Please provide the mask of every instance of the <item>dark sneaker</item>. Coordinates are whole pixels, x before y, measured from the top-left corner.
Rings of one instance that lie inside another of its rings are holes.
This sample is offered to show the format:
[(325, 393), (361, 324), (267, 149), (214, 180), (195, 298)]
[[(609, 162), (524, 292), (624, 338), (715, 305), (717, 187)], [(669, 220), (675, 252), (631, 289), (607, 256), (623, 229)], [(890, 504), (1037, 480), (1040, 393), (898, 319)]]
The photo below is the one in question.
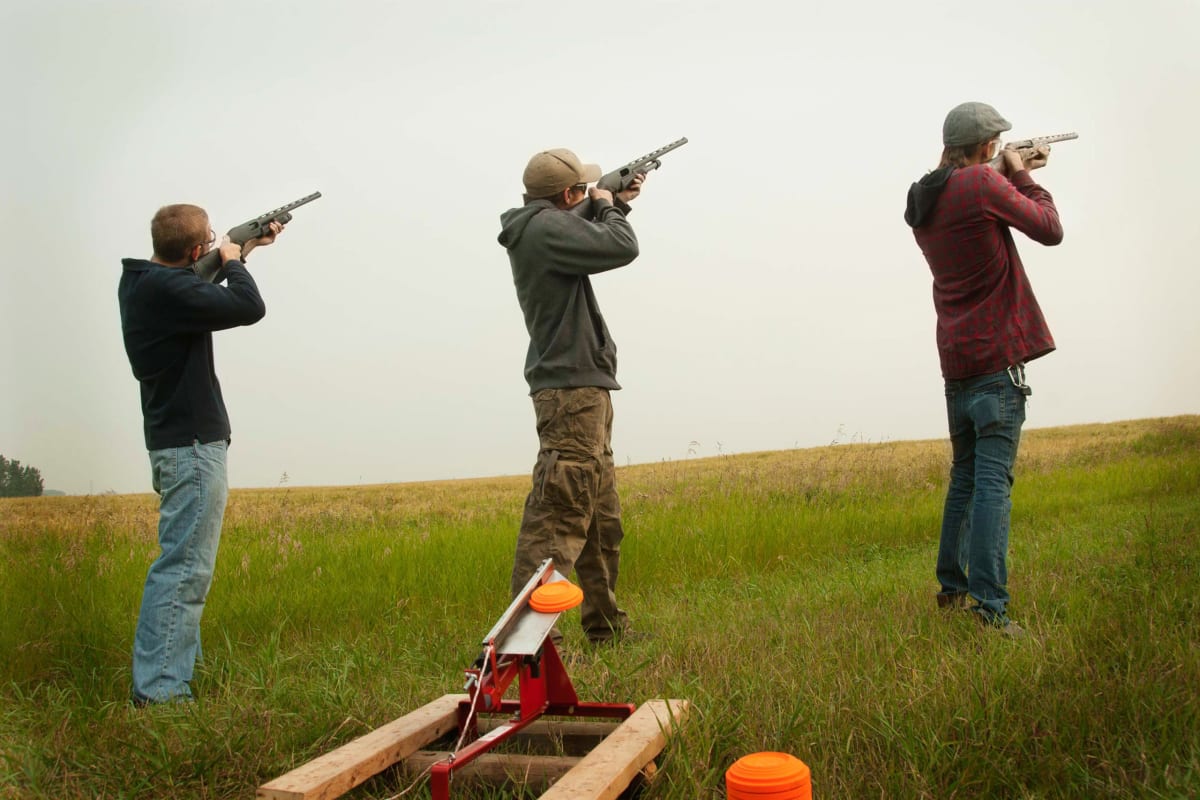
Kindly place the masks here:
[(1019, 639), (1027, 637), (1027, 631), (1017, 623), (1007, 618), (989, 618), (979, 611), (975, 615), (980, 623), (986, 628), (997, 632), (1001, 635), (1013, 639)]
[(1009, 638), (1016, 639), (1026, 638), (1028, 634), (1020, 625), (1013, 621), (1009, 620), (1004, 624), (996, 628), (1000, 634)]
[(185, 710), (195, 706), (197, 702), (193, 696), (178, 695), (164, 700), (152, 700), (139, 696), (131, 696), (129, 702), (132, 709), (166, 709)]
[(947, 610), (958, 610), (965, 609), (969, 607), (970, 598), (968, 592), (939, 592), (936, 596), (937, 604), (940, 609)]

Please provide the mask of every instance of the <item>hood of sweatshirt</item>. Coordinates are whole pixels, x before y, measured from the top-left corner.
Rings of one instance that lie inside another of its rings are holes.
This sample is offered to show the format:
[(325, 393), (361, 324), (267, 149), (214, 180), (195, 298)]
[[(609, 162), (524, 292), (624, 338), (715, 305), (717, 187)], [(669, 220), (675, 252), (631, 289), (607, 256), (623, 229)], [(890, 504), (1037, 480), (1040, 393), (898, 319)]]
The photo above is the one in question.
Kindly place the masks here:
[(950, 166), (930, 171), (917, 182), (912, 184), (908, 192), (906, 210), (904, 216), (905, 221), (911, 228), (918, 228), (928, 220), (938, 200), (955, 168)]
[(519, 207), (510, 209), (500, 214), (502, 229), (497, 241), (508, 250), (516, 246), (528, 225), (534, 216), (546, 210), (554, 208), (553, 204), (545, 200), (537, 200)]

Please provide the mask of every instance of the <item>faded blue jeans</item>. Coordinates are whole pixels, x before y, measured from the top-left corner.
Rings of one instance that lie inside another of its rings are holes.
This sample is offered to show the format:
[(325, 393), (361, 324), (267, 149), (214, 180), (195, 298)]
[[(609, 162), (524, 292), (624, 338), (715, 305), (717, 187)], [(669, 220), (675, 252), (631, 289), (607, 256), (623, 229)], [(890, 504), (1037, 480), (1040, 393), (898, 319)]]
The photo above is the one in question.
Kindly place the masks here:
[(944, 510), (936, 570), (943, 595), (956, 596), (968, 594), (977, 604), (974, 610), (990, 622), (1001, 626), (1008, 621), (1007, 558), (1014, 465), (1025, 415), (1026, 391), (1023, 374), (1014, 368), (1011, 377), (1008, 371), (945, 383), (945, 392), (953, 460)]
[(190, 684), (196, 662), (202, 662), (200, 620), (212, 580), (228, 491), (226, 466), (227, 442), (221, 441), (209, 444), (194, 443), (190, 446), (150, 451), (153, 487), (160, 496), (158, 539), (162, 552), (148, 570), (133, 646), (132, 699), (137, 704), (190, 699)]

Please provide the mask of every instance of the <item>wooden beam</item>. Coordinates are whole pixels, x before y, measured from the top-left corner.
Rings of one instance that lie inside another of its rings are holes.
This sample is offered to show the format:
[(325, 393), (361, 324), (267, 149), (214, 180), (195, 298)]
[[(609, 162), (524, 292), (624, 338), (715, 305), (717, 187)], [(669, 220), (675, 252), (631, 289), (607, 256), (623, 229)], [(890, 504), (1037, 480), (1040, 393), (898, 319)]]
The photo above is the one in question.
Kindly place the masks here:
[(539, 800), (616, 800), (638, 773), (658, 755), (665, 746), (667, 733), (686, 718), (689, 707), (687, 700), (652, 700), (643, 704), (609, 736), (586, 756), (569, 772), (541, 796)]
[[(543, 720), (535, 721), (507, 739), (505, 745), (512, 745), (526, 752), (553, 755), (584, 755), (619, 727), (620, 722), (583, 720)], [(510, 723), (510, 719), (495, 717), (480, 717), (478, 721), (479, 732), (482, 734), (499, 726)]]
[(446, 695), (394, 721), (309, 762), (258, 788), (256, 797), (266, 800), (329, 800), (341, 795), (430, 743), (457, 729), (457, 709), (460, 701), (467, 699), (467, 695)]
[[(522, 785), (535, 785), (546, 786), (559, 779), (582, 760), (578, 757), (514, 754), (485, 753), (453, 771), (453, 781), (479, 782), (495, 786), (510, 782)], [(404, 759), (404, 767), (410, 780), (435, 764), (443, 761), (451, 754), (447, 751), (420, 750)]]
[[(668, 733), (685, 719), (690, 705), (687, 700), (652, 700), (639, 707), (632, 716), (619, 725), (581, 720), (537, 720), (521, 733), (535, 743), (540, 735), (546, 745), (551, 737), (578, 744), (597, 739), (603, 740), (583, 758), (489, 753), (456, 771), (456, 775), (483, 780), (545, 784), (554, 782), (540, 800), (615, 800), (639, 773), (649, 779), (655, 772), (654, 758), (663, 750)], [(457, 731), (457, 708), (467, 695), (447, 695), (259, 787), (256, 796), (264, 800), (332, 800), (402, 760), (410, 774), (418, 774), (449, 754), (432, 752), (418, 753), (425, 746)], [(482, 729), (492, 728), (495, 723), (480, 719)]]

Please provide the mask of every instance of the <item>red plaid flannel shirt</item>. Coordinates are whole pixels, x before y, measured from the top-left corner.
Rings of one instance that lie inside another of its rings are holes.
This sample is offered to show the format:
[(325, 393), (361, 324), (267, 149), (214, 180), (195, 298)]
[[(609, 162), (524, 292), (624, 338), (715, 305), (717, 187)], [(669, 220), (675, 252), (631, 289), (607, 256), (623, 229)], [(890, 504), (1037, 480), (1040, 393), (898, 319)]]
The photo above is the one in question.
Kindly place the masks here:
[(913, 231), (933, 275), (933, 296), (937, 317), (937, 339), (943, 378), (953, 380), (994, 373), (1016, 363), (1028, 361), (1055, 350), (1055, 343), (1031, 287), (1012, 237), (1010, 227), (1045, 245), (1059, 244), (1064, 233), (1051, 195), (1022, 170), (1009, 179), (983, 164), (953, 171), (927, 222)]

